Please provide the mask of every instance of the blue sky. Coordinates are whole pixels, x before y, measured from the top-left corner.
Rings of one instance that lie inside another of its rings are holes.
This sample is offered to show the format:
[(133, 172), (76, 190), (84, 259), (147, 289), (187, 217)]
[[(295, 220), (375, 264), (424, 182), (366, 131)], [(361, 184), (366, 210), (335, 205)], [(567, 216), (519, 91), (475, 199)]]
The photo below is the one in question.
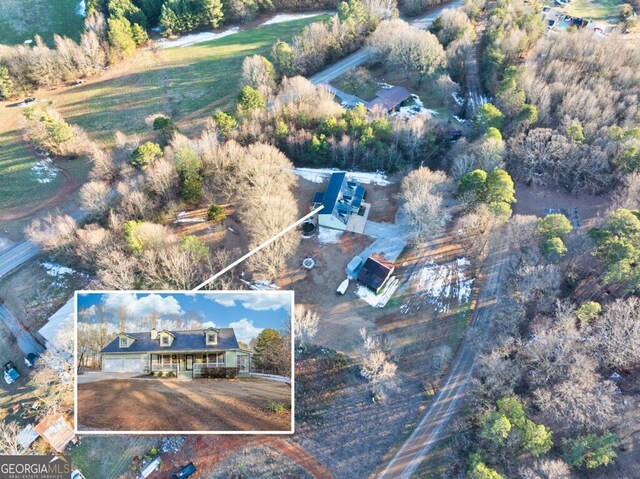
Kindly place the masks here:
[[(202, 317), (204, 326), (233, 327), (240, 341), (247, 342), (265, 328), (273, 328), (281, 331), (284, 325), (290, 323), (291, 311), (291, 291), (263, 291), (215, 292), (183, 292), (161, 293), (133, 292), (78, 293), (78, 311), (89, 310), (89, 321), (92, 313), (98, 305), (116, 322), (115, 315), (119, 310), (126, 309), (130, 324), (139, 319), (143, 325), (149, 316), (155, 312), (163, 319), (173, 317), (188, 318), (197, 315)], [(139, 329), (134, 325), (131, 332)], [(84, 317), (79, 315), (79, 321)]]

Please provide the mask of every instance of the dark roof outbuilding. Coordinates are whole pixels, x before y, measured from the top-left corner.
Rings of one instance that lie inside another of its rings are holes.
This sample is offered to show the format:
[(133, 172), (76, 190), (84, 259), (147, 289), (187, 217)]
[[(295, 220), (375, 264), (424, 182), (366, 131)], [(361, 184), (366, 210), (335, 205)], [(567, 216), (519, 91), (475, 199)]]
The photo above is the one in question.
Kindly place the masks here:
[(372, 254), (366, 261), (358, 274), (357, 280), (359, 282), (377, 293), (391, 275), (395, 269), (395, 265), (391, 262), (386, 260), (381, 256), (377, 254)]

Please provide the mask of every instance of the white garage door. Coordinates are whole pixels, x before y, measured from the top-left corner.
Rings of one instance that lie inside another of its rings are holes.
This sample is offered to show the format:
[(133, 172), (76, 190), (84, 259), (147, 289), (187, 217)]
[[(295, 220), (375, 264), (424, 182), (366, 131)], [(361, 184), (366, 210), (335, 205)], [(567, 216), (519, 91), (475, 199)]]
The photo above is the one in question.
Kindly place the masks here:
[(103, 369), (106, 372), (124, 372), (123, 365), (123, 358), (107, 358), (109, 357), (103, 359), (104, 362)]
[(144, 368), (144, 361), (139, 358), (124, 358), (124, 372), (143, 372)]

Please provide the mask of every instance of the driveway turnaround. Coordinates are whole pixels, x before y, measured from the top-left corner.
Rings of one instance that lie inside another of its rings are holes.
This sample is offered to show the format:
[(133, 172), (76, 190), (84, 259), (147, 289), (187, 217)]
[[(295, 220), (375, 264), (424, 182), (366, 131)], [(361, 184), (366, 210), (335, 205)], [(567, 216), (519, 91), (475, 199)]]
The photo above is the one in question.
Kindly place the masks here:
[[(183, 381), (175, 379), (111, 379), (78, 384), (77, 406), (78, 410), (78, 431), (142, 431), (149, 432), (172, 431), (239, 431), (291, 431), (291, 387), (285, 383), (257, 378), (244, 378), (235, 380), (198, 379), (191, 381)], [(270, 401), (284, 404), (288, 411), (279, 415), (267, 409)]]

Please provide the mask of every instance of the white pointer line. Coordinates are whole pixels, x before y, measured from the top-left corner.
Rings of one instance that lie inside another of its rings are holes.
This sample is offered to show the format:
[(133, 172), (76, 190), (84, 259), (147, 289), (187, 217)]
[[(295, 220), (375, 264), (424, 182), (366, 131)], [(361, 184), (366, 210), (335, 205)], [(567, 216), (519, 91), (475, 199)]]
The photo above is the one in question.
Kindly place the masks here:
[(319, 207), (289, 226), (274, 236), (232, 263), (193, 289), (195, 290), (199, 290), (206, 286), (225, 273), (244, 261), (251, 256), (264, 248), (290, 231), (298, 226), (305, 221), (310, 218), (323, 209), (323, 205)]

